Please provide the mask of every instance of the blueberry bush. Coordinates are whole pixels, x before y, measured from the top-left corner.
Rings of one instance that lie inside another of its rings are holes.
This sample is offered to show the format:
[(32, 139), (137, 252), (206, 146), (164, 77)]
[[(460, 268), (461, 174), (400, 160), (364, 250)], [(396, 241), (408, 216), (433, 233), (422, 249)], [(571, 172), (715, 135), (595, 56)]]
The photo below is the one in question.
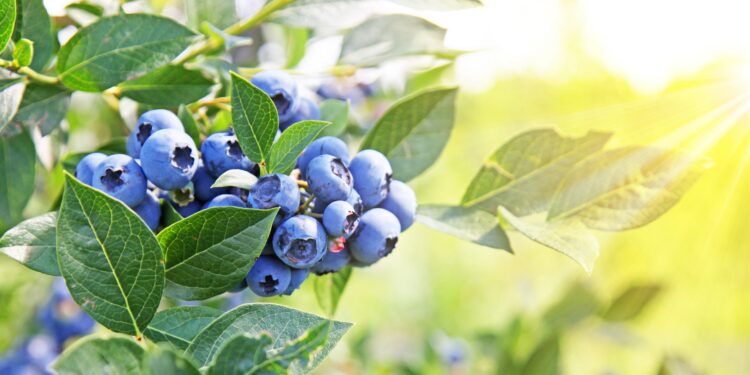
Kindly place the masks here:
[[(490, 248), (513, 252), (506, 230), (513, 230), (566, 255), (591, 272), (600, 248), (590, 230), (621, 231), (646, 225), (670, 209), (710, 164), (698, 155), (658, 148), (622, 145), (606, 147), (613, 134), (593, 132), (573, 138), (548, 127), (525, 132), (503, 143), (478, 169), (460, 202), (454, 205), (421, 205), (408, 183), (437, 161), (453, 130), (458, 88), (435, 85), (440, 66), (461, 53), (442, 46), (445, 30), (414, 15), (368, 15), (369, 5), (347, 0), (270, 0), (249, 17), (230, 24), (207, 8), (190, 17), (187, 26), (165, 16), (128, 12), (124, 5), (111, 11), (86, 2), (70, 4), (65, 19), (49, 18), (41, 0), (0, 0), (0, 45), (4, 47), (0, 68), (0, 251), (33, 270), (64, 279), (64, 284), (55, 284), (55, 295), (68, 292), (86, 317), (59, 327), (53, 323), (51, 344), (60, 355), (48, 369), (57, 373), (204, 373), (209, 374), (308, 373), (320, 363), (352, 325), (333, 318), (351, 273), (398, 252), (398, 239), (416, 221), (440, 231)], [(65, 118), (82, 115), (71, 104), (74, 93), (103, 102), (109, 116), (94, 121), (111, 121), (118, 136), (91, 142), (87, 152), (67, 152)], [(431, 56), (435, 69), (414, 74), (417, 90), (393, 102), (387, 91), (357, 77), (357, 71), (409, 56)], [(326, 318), (271, 303), (242, 304), (226, 311), (190, 303), (247, 289), (260, 297), (291, 295), (309, 279)], [(294, 68), (305, 55), (305, 45), (323, 24), (343, 37), (338, 63), (312, 83)], [(254, 57), (271, 49), (256, 28), (271, 23), (283, 31), (285, 66), (268, 69)], [(412, 11), (480, 6), (475, 0), (389, 0)], [(39, 189), (48, 196), (47, 214), (27, 218), (26, 204)], [(113, 333), (90, 335), (64, 347), (66, 339), (89, 331), (89, 317)], [(53, 139), (52, 163), (38, 167), (42, 136)], [(73, 35), (58, 44), (58, 31), (71, 29)], [(139, 115), (130, 122), (125, 120), (128, 106)]]

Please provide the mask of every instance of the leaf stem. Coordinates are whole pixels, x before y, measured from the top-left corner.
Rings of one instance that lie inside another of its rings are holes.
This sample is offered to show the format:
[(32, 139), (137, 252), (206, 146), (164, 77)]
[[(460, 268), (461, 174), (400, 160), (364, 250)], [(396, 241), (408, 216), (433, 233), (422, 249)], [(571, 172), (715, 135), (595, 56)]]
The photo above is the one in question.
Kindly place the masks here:
[(26, 76), (27, 78), (40, 83), (47, 84), (56, 84), (60, 82), (58, 77), (46, 75), (38, 72), (28, 67), (19, 67), (11, 61), (0, 59), (0, 67)]

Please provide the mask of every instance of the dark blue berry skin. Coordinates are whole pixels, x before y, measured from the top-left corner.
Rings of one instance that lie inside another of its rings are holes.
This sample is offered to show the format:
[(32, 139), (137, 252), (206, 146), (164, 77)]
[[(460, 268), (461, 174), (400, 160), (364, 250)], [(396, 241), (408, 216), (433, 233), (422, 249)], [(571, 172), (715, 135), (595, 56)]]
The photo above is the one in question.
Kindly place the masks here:
[(351, 261), (351, 255), (348, 249), (345, 248), (337, 252), (334, 252), (329, 250), (323, 258), (311, 268), (311, 271), (318, 275), (321, 275), (340, 271), (343, 268)]
[(288, 121), (280, 122), (279, 128), (282, 132), (295, 123), (306, 120), (320, 120), (321, 116), (318, 104), (312, 99), (306, 96), (300, 96), (298, 101), (299, 105), (297, 109)]
[(388, 193), (393, 172), (390, 164), (385, 156), (380, 152), (373, 150), (362, 150), (352, 160), (349, 167), (354, 180), (354, 187), (361, 197), (365, 209), (376, 207), (385, 199)]
[(115, 154), (108, 157), (101, 161), (95, 170), (92, 179), (92, 187), (96, 188), (121, 201), (131, 207), (138, 205), (146, 196), (147, 187), (146, 178), (141, 168), (134, 159), (129, 156), (121, 154)]
[(140, 161), (144, 172), (149, 181), (159, 188), (165, 190), (172, 190), (182, 188), (190, 182), (199, 164), (197, 148), (192, 138), (185, 133), (174, 129), (166, 129), (155, 133), (143, 144)]
[(306, 176), (306, 170), (311, 160), (320, 155), (331, 155), (342, 160), (345, 165), (348, 166), (350, 161), (348, 147), (343, 141), (335, 137), (327, 136), (316, 140), (306, 147), (302, 154), (297, 158), (297, 168), (301, 170), (301, 175), (304, 179)]
[(52, 335), (61, 348), (64, 342), (73, 337), (86, 335), (94, 329), (95, 321), (74, 302), (62, 278), (56, 278), (52, 285), (52, 293), (47, 303), (37, 314), (38, 321), (46, 331)]
[(92, 180), (94, 171), (100, 162), (104, 160), (107, 156), (101, 153), (96, 152), (87, 155), (81, 159), (78, 163), (76, 167), (75, 174), (76, 178), (82, 182), (90, 186), (92, 185)]
[(150, 190), (146, 195), (142, 202), (133, 208), (133, 211), (135, 211), (153, 232), (156, 230), (160, 222), (161, 214), (161, 209), (158, 198)]
[(361, 216), (363, 214), (364, 210), (362, 200), (358, 192), (354, 189), (352, 189), (349, 196), (346, 201), (350, 204), (351, 204), (357, 214)]
[(284, 293), (284, 295), (292, 295), (295, 290), (299, 289), (303, 282), (305, 281), (309, 274), (309, 269), (297, 269), (291, 268), (291, 279), (290, 283), (288, 287)]
[(22, 341), (14, 350), (10, 351), (2, 358), (0, 358), (0, 374), (7, 375), (17, 375), (50, 374), (47, 368), (55, 359), (62, 350), (62, 345), (55, 342), (54, 338), (46, 334), (39, 334)]
[(267, 297), (279, 295), (286, 291), (291, 281), (291, 269), (286, 265), (273, 256), (260, 256), (256, 261), (246, 277), (247, 284), (250, 290), (258, 296)]
[(276, 256), (289, 266), (295, 268), (309, 268), (319, 261), (324, 255), (327, 250), (327, 242), (325, 230), (319, 222), (310, 216), (302, 215), (298, 215), (290, 218), (283, 222), (276, 230), (274, 234), (272, 243)]
[(353, 185), (352, 176), (349, 170), (341, 160), (331, 155), (322, 155), (313, 159), (308, 165), (306, 174), (308, 185), (308, 190), (315, 195), (316, 199), (325, 204), (339, 200), (346, 200), (349, 196)]
[(194, 190), (194, 194), (196, 199), (204, 201), (208, 201), (219, 195), (229, 193), (229, 188), (225, 187), (219, 188), (210, 188), (216, 180), (213, 176), (211, 176), (203, 165), (199, 164), (192, 179)]
[(391, 182), (389, 192), (386, 199), (378, 206), (394, 214), (398, 219), (400, 223), (402, 232), (404, 231), (412, 225), (416, 214), (417, 206), (416, 196), (413, 190), (406, 184), (400, 181), (395, 180)]
[(185, 205), (181, 206), (173, 202), (170, 202), (177, 212), (184, 218), (186, 218), (200, 211), (203, 207), (203, 203), (199, 201), (193, 201)]
[(265, 71), (254, 75), (251, 79), (251, 83), (266, 93), (275, 104), (279, 117), (279, 122), (284, 122), (289, 121), (297, 110), (298, 106), (298, 88), (296, 83), (292, 77), (287, 73), (282, 71)]
[(345, 201), (334, 201), (326, 207), (323, 216), (323, 224), (328, 235), (332, 237), (341, 237), (348, 238), (357, 228), (359, 221), (359, 216), (352, 205)]
[(398, 220), (392, 213), (380, 208), (375, 208), (365, 212), (361, 217), (357, 231), (350, 238), (347, 243), (353, 258), (364, 264), (372, 264), (391, 253), (397, 242), (398, 236), (401, 231), (400, 225)]
[(279, 174), (271, 174), (261, 177), (251, 188), (248, 195), (248, 206), (258, 209), (267, 209), (275, 207), (280, 207), (280, 214), (287, 215), (294, 213), (298, 208), (300, 200), (300, 192), (295, 180), (287, 175)]
[(169, 129), (184, 131), (184, 128), (178, 117), (173, 113), (167, 110), (161, 109), (144, 112), (139, 118), (134, 129), (128, 138), (126, 146), (128, 154), (134, 158), (140, 158), (141, 147), (150, 136), (160, 130)]
[(250, 172), (254, 169), (255, 164), (246, 157), (242, 151), (235, 135), (232, 131), (227, 132), (215, 133), (206, 138), (200, 148), (202, 156), (203, 164), (210, 175), (217, 178), (230, 169), (241, 169)]
[(223, 194), (214, 198), (203, 206), (202, 209), (206, 209), (214, 207), (236, 207), (245, 208), (246, 206), (244, 202), (238, 197), (234, 195), (228, 194)]

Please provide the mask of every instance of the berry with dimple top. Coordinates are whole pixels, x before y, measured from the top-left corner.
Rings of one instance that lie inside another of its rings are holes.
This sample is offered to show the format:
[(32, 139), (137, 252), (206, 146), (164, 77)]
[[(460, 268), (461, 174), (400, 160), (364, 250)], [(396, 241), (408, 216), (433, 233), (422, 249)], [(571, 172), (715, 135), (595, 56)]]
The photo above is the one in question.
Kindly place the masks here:
[(121, 201), (127, 205), (132, 207), (138, 204), (144, 199), (147, 189), (147, 185), (145, 176), (140, 166), (129, 156), (120, 154), (116, 154), (107, 157), (99, 163), (92, 177), (92, 187), (100, 190)]
[(140, 158), (140, 154), (142, 146), (151, 135), (161, 130), (170, 129), (184, 131), (184, 128), (178, 117), (173, 113), (167, 110), (161, 109), (144, 112), (139, 118), (135, 128), (128, 138), (126, 146), (128, 154), (135, 158)]
[(216, 179), (208, 173), (206, 169), (201, 162), (198, 166), (192, 179), (194, 190), (194, 197), (203, 201), (208, 201), (219, 195), (229, 193), (229, 188), (225, 187), (219, 188), (211, 188)]
[(332, 252), (331, 247), (338, 246), (335, 241), (339, 241), (342, 239), (333, 239), (330, 244), (329, 250), (323, 258), (311, 268), (311, 271), (318, 275), (321, 275), (340, 271), (343, 268), (350, 263), (351, 255), (348, 249), (344, 248), (337, 252)]
[(133, 210), (138, 214), (152, 231), (157, 229), (160, 221), (161, 213), (161, 209), (158, 198), (153, 193), (149, 191), (141, 203), (134, 207)]
[(293, 114), (289, 120), (280, 123), (280, 130), (283, 131), (295, 123), (306, 120), (320, 120), (321, 116), (318, 104), (312, 99), (307, 96), (301, 95), (298, 100), (299, 104), (297, 110)]
[(214, 198), (203, 206), (202, 209), (206, 209), (214, 207), (236, 207), (245, 208), (246, 206), (244, 202), (238, 197), (234, 195), (230, 194), (223, 194)]
[(335, 157), (331, 155), (320, 155), (312, 160), (308, 165), (306, 173), (309, 188), (308, 190), (316, 196), (316, 199), (324, 203), (324, 204), (339, 200), (346, 200), (349, 196), (353, 184), (352, 175), (341, 159)]
[(206, 138), (200, 148), (204, 166), (209, 174), (217, 178), (230, 169), (241, 169), (249, 172), (253, 170), (255, 164), (245, 156), (233, 131), (227, 131), (229, 132), (215, 133)]
[(251, 79), (251, 83), (266, 93), (272, 100), (278, 112), (280, 122), (284, 122), (289, 121), (298, 108), (298, 88), (296, 83), (292, 77), (287, 73), (282, 71), (265, 71), (254, 75)]
[(284, 263), (294, 268), (308, 268), (312, 266), (322, 258), (326, 251), (327, 242), (325, 230), (319, 222), (310, 216), (302, 215), (298, 215), (290, 218), (283, 222), (275, 231), (272, 242), (275, 253)]
[(417, 207), (416, 196), (413, 190), (406, 184), (400, 181), (395, 180), (390, 183), (390, 190), (386, 198), (379, 206), (380, 207), (394, 214), (398, 219), (400, 223), (402, 232), (404, 231), (413, 224)]
[(336, 237), (341, 237), (348, 238), (357, 228), (359, 221), (359, 216), (352, 205), (345, 201), (334, 201), (326, 207), (323, 216), (323, 224), (329, 236)]
[(169, 190), (181, 188), (188, 184), (192, 178), (199, 164), (197, 149), (192, 138), (185, 133), (174, 129), (166, 129), (154, 133), (143, 145), (141, 152), (141, 164), (144, 172), (150, 181), (160, 189)]
[(272, 174), (261, 177), (251, 188), (248, 195), (248, 205), (257, 209), (267, 209), (275, 207), (280, 207), (280, 214), (287, 215), (293, 213), (297, 210), (300, 199), (300, 192), (295, 180), (287, 175), (279, 174)]
[(359, 194), (366, 209), (375, 207), (381, 203), (387, 196), (393, 172), (390, 164), (385, 156), (380, 152), (373, 150), (362, 150), (352, 160), (349, 167), (354, 180), (354, 188)]
[(76, 166), (75, 175), (80, 181), (88, 185), (92, 185), (92, 180), (94, 172), (99, 163), (105, 159), (108, 156), (102, 153), (95, 152), (87, 155), (80, 160)]
[(311, 160), (320, 155), (331, 155), (340, 159), (347, 167), (350, 161), (348, 147), (343, 141), (335, 137), (327, 136), (326, 137), (322, 137), (314, 141), (309, 145), (304, 150), (297, 160), (297, 168), (301, 170), (301, 175), (304, 179), (306, 176), (306, 170)]
[(347, 243), (353, 258), (364, 264), (372, 264), (391, 253), (395, 247), (398, 240), (398, 236), (401, 230), (399, 222), (395, 215), (386, 210), (380, 208), (376, 208), (366, 212), (361, 216), (359, 225), (357, 230), (350, 238)]
[(288, 287), (284, 293), (286, 295), (291, 295), (296, 290), (300, 288), (301, 284), (305, 281), (309, 274), (309, 269), (299, 269), (291, 268), (291, 279), (290, 283)]
[(256, 261), (246, 277), (247, 284), (251, 291), (260, 296), (266, 297), (279, 295), (286, 291), (291, 281), (291, 271), (289, 267), (281, 262), (276, 258), (272, 256), (260, 256)]

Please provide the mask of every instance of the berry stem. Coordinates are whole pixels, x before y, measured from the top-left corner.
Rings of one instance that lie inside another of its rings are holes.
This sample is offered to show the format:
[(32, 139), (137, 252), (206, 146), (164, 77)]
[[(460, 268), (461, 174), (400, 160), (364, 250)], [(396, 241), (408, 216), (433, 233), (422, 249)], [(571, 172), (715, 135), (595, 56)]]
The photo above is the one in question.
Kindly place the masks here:
[(0, 67), (4, 68), (10, 71), (18, 73), (24, 75), (29, 79), (40, 83), (47, 84), (56, 84), (60, 82), (58, 77), (46, 75), (38, 72), (28, 67), (18, 67), (14, 62), (0, 59)]
[(224, 104), (228, 104), (232, 101), (230, 97), (216, 97), (218, 98), (208, 99), (196, 102), (189, 107), (191, 112), (195, 112), (204, 107), (214, 106), (218, 106)]
[(304, 215), (310, 216), (314, 218), (321, 218), (324, 216), (321, 214), (310, 212), (309, 212)]
[(307, 182), (308, 181), (300, 180), (296, 180), (298, 187), (307, 189), (309, 186)]
[(310, 195), (303, 203), (298, 210), (299, 213), (303, 213), (307, 210), (314, 199), (315, 195), (314, 194), (310, 194)]

